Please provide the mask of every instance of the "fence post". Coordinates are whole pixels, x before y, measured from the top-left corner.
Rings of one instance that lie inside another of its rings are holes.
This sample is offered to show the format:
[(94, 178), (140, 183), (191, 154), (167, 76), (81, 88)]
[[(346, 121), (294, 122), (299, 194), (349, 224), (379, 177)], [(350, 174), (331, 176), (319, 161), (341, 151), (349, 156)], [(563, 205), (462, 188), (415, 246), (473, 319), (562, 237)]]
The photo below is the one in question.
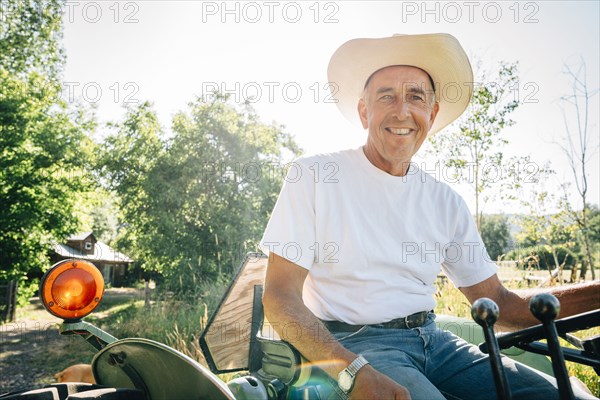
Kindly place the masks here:
[(4, 309), (0, 312), (0, 318), (1, 322), (11, 322), (15, 320), (16, 305), (18, 285), (18, 281), (14, 280), (10, 280), (12, 281), (7, 281), (5, 285), (0, 285), (0, 287), (5, 289), (4, 297), (0, 298), (0, 304), (4, 305)]
[(9, 322), (13, 322), (16, 318), (15, 317), (17, 305), (18, 282), (18, 280), (14, 280), (9, 283), (12, 287), (10, 293), (11, 291), (10, 305), (8, 317)]
[(5, 301), (6, 297), (4, 293), (8, 286), (4, 284), (0, 284), (0, 323), (4, 323), (6, 320), (7, 302)]

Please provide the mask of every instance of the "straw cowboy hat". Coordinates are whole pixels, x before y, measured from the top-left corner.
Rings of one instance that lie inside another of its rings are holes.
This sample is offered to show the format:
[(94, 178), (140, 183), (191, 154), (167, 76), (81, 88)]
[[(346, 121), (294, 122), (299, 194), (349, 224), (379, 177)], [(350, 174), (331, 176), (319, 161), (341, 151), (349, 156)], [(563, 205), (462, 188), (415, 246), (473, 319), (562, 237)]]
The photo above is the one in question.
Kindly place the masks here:
[(434, 82), (436, 98), (440, 105), (438, 114), (429, 132), (433, 134), (451, 123), (461, 115), (469, 104), (473, 89), (473, 73), (468, 57), (456, 38), (448, 34), (421, 34), (417, 35), (398, 35), (382, 38), (363, 38), (350, 40), (338, 48), (331, 58), (328, 68), (328, 81), (334, 85), (333, 97), (343, 115), (352, 122), (360, 125), (357, 109), (357, 105), (367, 80), (373, 73), (387, 66), (400, 65), (415, 66), (427, 72)]

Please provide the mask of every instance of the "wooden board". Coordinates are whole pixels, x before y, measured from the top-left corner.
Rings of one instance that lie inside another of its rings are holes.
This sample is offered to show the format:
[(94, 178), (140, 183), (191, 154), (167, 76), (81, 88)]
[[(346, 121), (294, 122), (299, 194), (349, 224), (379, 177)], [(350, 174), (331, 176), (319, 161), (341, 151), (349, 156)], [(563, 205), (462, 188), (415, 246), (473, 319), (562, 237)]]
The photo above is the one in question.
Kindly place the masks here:
[(200, 339), (200, 345), (208, 363), (209, 368), (215, 373), (221, 373), (247, 370), (249, 365), (250, 340), (257, 327), (253, 330), (252, 321), (255, 286), (263, 287), (266, 271), (267, 257), (259, 253), (249, 253), (246, 257), (219, 305), (212, 316)]

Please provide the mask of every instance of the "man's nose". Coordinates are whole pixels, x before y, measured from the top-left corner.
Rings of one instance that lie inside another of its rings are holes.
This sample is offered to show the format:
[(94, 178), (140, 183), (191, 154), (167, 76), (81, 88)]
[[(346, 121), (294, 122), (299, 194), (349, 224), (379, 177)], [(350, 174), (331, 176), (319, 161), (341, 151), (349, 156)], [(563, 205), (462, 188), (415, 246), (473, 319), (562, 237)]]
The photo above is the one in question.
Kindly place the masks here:
[(395, 105), (395, 114), (398, 118), (399, 120), (403, 120), (405, 119), (410, 115), (409, 108), (410, 105), (406, 98), (402, 96), (398, 96), (398, 99)]

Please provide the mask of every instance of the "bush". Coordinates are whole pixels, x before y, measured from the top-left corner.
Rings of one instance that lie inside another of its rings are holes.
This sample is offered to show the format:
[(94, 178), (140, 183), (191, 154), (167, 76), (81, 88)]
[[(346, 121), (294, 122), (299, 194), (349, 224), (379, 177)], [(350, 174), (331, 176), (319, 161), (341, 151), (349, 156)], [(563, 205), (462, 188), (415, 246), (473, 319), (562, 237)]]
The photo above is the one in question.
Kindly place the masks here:
[(29, 304), (30, 298), (38, 294), (40, 282), (38, 278), (36, 278), (29, 280), (25, 278), (19, 282), (17, 294), (17, 306), (20, 308), (24, 307)]
[[(506, 253), (504, 259), (517, 261), (517, 268), (524, 269), (530, 268), (542, 270), (551, 270), (557, 267), (553, 255), (549, 248), (540, 245), (520, 248), (516, 248)], [(556, 251), (559, 263), (564, 265), (564, 269), (570, 269), (579, 261), (579, 257), (571, 250), (563, 246), (557, 246)]]
[(504, 254), (511, 246), (512, 240), (508, 218), (506, 215), (499, 214), (501, 215), (488, 215), (482, 216), (481, 225), (481, 236), (491, 260), (496, 260)]

